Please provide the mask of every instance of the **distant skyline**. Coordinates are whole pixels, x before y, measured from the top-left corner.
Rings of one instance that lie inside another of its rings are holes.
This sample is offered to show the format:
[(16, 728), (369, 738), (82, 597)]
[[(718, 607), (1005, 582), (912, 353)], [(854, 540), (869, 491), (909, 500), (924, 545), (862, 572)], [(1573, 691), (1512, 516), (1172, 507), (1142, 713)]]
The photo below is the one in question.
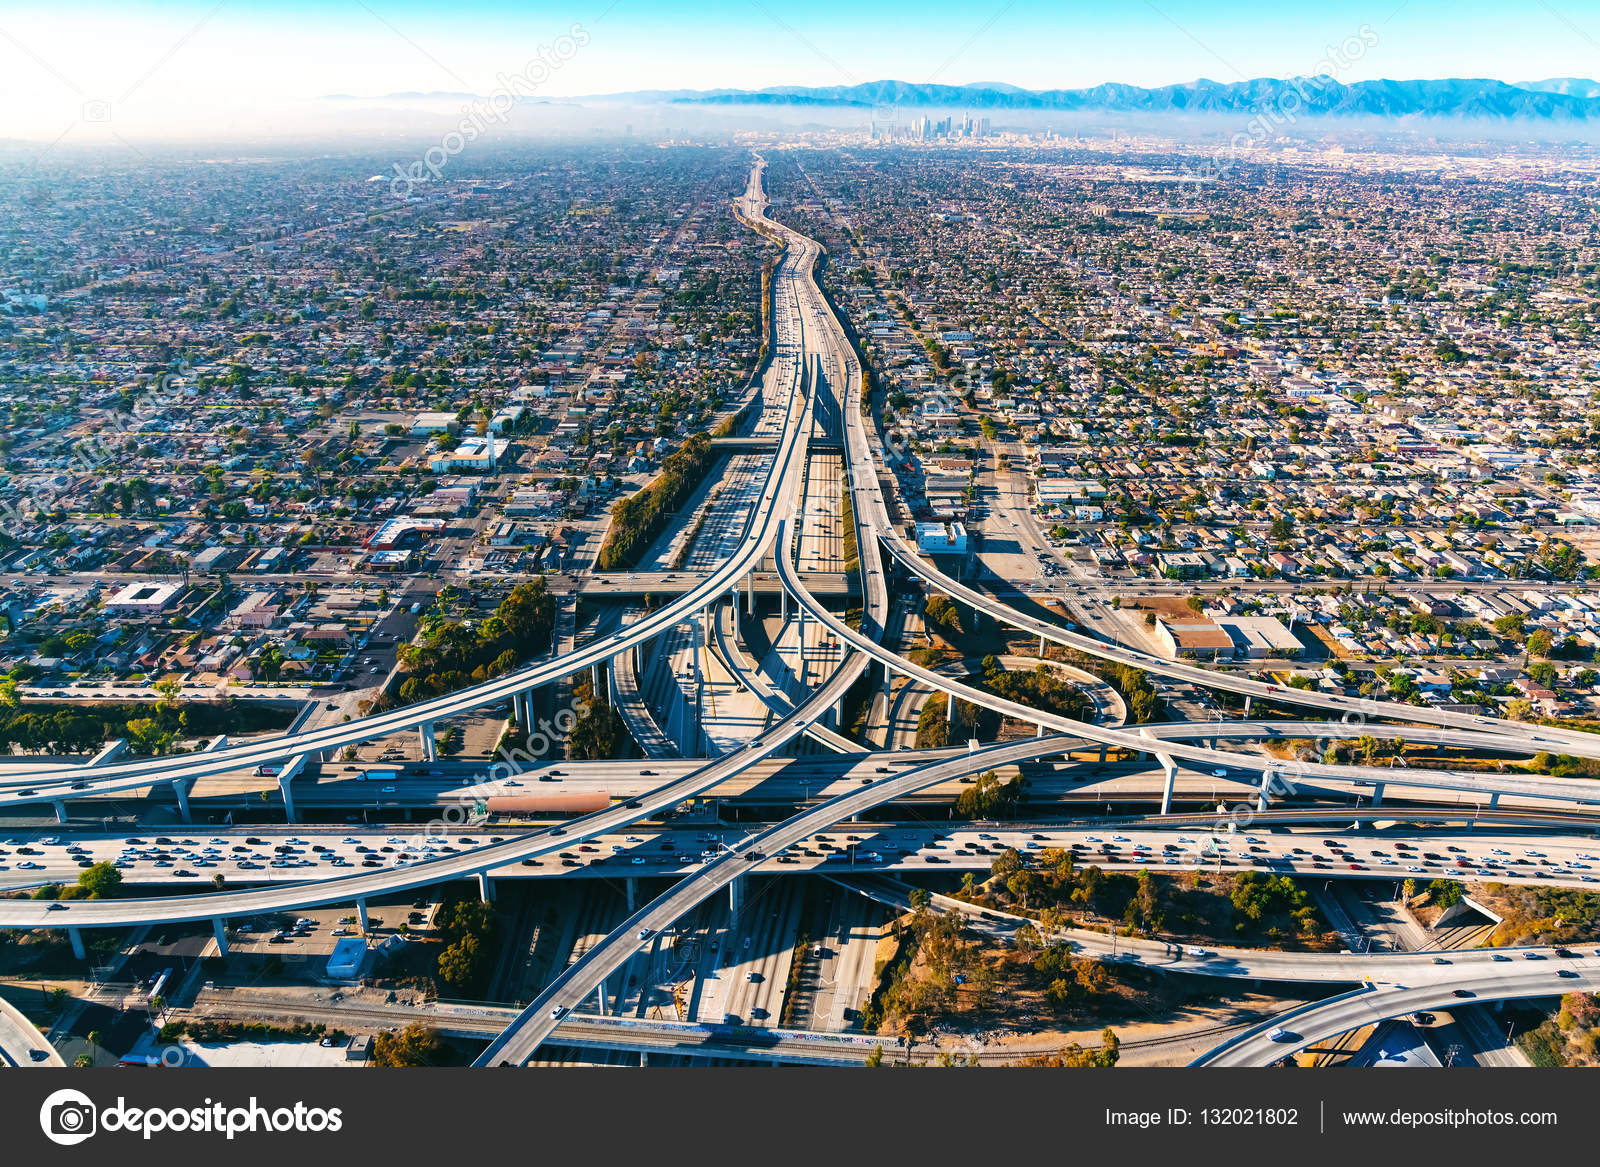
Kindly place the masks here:
[[(783, 4), (774, 0), (522, 2), (491, 0), (455, 11), (416, 0), (138, 2), (54, 7), (0, 2), (0, 136), (35, 140), (245, 131), (264, 125), (318, 124), (318, 100), (333, 93), (371, 96), (410, 91), (487, 93), (576, 28), (588, 39), (541, 80), (539, 96), (563, 98), (645, 89), (762, 88), (775, 85), (830, 86), (885, 79), (952, 84), (1000, 82), (1031, 89), (1080, 87), (1111, 81), (1154, 87), (1207, 77), (1221, 82), (1309, 74), (1329, 67), (1340, 82), (1387, 78), (1487, 77), (1514, 82), (1600, 74), (1600, 1), (1541, 0), (1514, 14), (1486, 0), (1413, 0), (1286, 6), (1253, 0), (1224, 6), (1192, 0), (1132, 0), (1120, 9), (1080, 0), (1025, 0)], [(1359, 54), (1341, 54), (1341, 46), (1362, 43)]]

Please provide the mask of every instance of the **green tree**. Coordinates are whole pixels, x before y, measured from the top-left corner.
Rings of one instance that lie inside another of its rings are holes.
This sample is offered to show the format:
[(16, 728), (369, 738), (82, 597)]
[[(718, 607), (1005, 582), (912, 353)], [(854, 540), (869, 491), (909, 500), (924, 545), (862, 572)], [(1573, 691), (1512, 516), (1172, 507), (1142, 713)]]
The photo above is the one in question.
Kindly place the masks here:
[(103, 861), (79, 872), (77, 883), (81, 895), (90, 899), (103, 899), (112, 898), (117, 895), (122, 883), (121, 871), (109, 862)]

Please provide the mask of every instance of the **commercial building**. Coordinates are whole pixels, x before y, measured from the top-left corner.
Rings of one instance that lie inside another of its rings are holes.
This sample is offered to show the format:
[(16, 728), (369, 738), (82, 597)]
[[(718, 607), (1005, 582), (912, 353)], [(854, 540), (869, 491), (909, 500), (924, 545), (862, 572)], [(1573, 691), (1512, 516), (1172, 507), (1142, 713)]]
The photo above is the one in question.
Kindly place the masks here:
[(367, 943), (364, 938), (339, 938), (328, 959), (325, 971), (325, 975), (332, 979), (349, 980), (357, 978), (365, 961), (367, 950)]
[(1297, 658), (1303, 651), (1303, 645), (1281, 621), (1273, 617), (1226, 616), (1217, 618), (1215, 622), (1228, 636), (1233, 644), (1234, 656), (1254, 659), (1265, 658)]
[(917, 546), (922, 553), (932, 555), (966, 555), (969, 549), (968, 533), (964, 525), (958, 522), (948, 523), (917, 523), (916, 528)]
[(177, 597), (183, 586), (178, 583), (135, 582), (126, 585), (106, 601), (106, 611), (116, 614), (131, 615), (149, 615), (163, 611)]
[(1157, 639), (1170, 657), (1189, 655), (1200, 658), (1231, 658), (1234, 653), (1234, 643), (1227, 631), (1203, 615), (1195, 615), (1187, 618), (1161, 614), (1155, 619), (1154, 630)]
[(470, 437), (462, 440), (454, 450), (436, 452), (430, 460), (430, 468), (433, 473), (447, 473), (453, 471), (468, 471), (486, 473), (494, 470), (497, 452), (493, 434), (483, 437)]
[(410, 431), (413, 436), (423, 436), (444, 433), (455, 434), (459, 429), (459, 423), (455, 413), (440, 411), (426, 411), (417, 414), (412, 423)]

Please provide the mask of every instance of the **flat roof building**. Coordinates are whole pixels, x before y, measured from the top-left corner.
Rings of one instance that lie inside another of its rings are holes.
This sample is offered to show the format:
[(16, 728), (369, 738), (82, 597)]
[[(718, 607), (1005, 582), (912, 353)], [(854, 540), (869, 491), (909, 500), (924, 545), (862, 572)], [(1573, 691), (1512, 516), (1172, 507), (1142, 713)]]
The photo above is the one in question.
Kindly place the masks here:
[(442, 411), (425, 411), (417, 414), (414, 419), (410, 431), (412, 435), (420, 436), (441, 433), (456, 433), (459, 429), (459, 421), (454, 413)]
[(106, 607), (109, 612), (124, 614), (149, 614), (163, 611), (176, 597), (183, 586), (178, 583), (133, 582), (125, 586), (107, 600)]
[(931, 555), (965, 555), (969, 548), (968, 534), (963, 524), (958, 522), (946, 523), (917, 523), (916, 528), (916, 538), (919, 551)]

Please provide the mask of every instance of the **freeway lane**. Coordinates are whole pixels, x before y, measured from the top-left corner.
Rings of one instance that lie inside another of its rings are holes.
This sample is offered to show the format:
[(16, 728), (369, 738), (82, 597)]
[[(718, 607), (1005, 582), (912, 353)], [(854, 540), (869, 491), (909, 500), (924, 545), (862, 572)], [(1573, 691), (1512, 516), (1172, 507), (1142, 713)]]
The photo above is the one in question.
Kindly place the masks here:
[(1586, 956), (1576, 960), (1518, 961), (1489, 970), (1421, 984), (1388, 984), (1361, 988), (1316, 1004), (1280, 1014), (1233, 1037), (1191, 1062), (1191, 1066), (1239, 1067), (1264, 1066), (1317, 1043), (1361, 1027), (1421, 1010), (1438, 1011), (1471, 1003), (1558, 996), (1571, 992), (1594, 992), (1600, 988), (1600, 958)]
[[(1270, 872), (1319, 878), (1400, 879), (1416, 877), (1575, 887), (1599, 883), (1600, 843), (1496, 832), (1488, 824), (1452, 831), (1402, 829), (1276, 832), (1270, 828), (1319, 822), (1310, 815), (1289, 815), (1236, 834), (1210, 835), (1218, 822), (1187, 823), (1160, 819), (1066, 823), (852, 823), (846, 835), (836, 830), (807, 836), (782, 856), (770, 856), (756, 868), (766, 873), (843, 875), (852, 872), (988, 871), (995, 857), (1007, 847), (1025, 855), (1054, 848), (1075, 850), (1077, 862), (1115, 870), (1159, 869), (1200, 870), (1253, 866)], [(332, 830), (263, 839), (240, 831), (199, 839), (128, 843), (121, 836), (73, 836), (69, 843), (31, 840), (26, 863), (0, 846), (0, 877), (12, 888), (73, 880), (89, 862), (116, 862), (125, 884), (195, 885), (219, 873), (231, 886), (270, 884), (304, 885), (329, 876), (325, 864), (353, 870), (363, 863), (392, 870), (459, 852), (456, 845), (477, 846), (479, 834), (438, 835), (419, 830), (346, 832)], [(489, 878), (685, 877), (742, 830), (731, 826), (710, 830), (696, 826), (631, 828), (568, 839), (560, 864), (532, 858), (485, 869)], [(1333, 821), (1344, 828), (1350, 817), (1343, 812)]]

